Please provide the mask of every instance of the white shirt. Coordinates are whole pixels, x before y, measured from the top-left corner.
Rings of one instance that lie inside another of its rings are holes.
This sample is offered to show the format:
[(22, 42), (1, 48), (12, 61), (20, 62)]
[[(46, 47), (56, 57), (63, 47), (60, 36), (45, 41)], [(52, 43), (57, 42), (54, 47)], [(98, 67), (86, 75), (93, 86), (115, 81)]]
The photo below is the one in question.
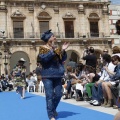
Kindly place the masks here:
[[(104, 69), (100, 78), (100, 80), (102, 80), (106, 81), (110, 79), (110, 76), (108, 72)], [(111, 70), (109, 71), (114, 72), (115, 66), (111, 61), (108, 65), (108, 70)]]

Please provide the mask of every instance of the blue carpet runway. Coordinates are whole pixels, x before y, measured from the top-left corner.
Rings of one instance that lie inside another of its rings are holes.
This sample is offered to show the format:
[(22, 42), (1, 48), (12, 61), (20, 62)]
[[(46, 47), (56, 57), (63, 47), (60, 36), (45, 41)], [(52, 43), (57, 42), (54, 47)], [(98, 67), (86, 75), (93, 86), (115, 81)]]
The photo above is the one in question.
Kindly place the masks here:
[[(24, 99), (20, 99), (20, 95), (18, 95), (14, 92), (1, 92), (0, 95), (0, 120), (48, 120), (46, 109), (46, 107), (45, 98), (40, 96), (35, 95), (28, 93), (26, 93), (26, 98)], [(59, 105), (58, 110), (57, 110), (59, 115), (57, 119), (58, 120), (113, 120), (114, 116), (113, 115), (107, 114), (100, 112), (92, 110), (78, 106), (69, 104), (67, 103), (61, 102)]]

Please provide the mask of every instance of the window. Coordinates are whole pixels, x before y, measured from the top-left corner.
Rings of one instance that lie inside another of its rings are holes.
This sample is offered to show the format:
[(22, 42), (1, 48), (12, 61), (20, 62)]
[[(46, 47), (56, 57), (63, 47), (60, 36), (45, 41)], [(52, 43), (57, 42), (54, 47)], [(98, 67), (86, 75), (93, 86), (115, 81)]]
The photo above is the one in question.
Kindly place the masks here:
[(73, 21), (64, 21), (65, 25), (65, 37), (68, 38), (74, 38), (74, 28)]
[(112, 15), (117, 15), (117, 13), (118, 15), (117, 10), (113, 10), (112, 13)]
[(13, 26), (14, 38), (24, 38), (24, 32), (23, 25), (23, 21), (14, 21), (13, 24)]
[(116, 24), (117, 20), (112, 20), (113, 24)]
[(39, 22), (40, 24), (40, 37), (42, 34), (43, 33), (48, 30), (49, 30), (49, 21), (41, 21)]
[(98, 22), (96, 21), (90, 21), (90, 33), (91, 37), (99, 37)]

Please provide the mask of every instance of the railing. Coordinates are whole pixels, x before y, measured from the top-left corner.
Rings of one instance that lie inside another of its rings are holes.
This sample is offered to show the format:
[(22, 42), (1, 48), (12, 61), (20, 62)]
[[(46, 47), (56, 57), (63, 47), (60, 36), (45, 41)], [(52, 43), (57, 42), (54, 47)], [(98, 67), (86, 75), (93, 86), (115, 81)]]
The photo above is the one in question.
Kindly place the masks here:
[[(83, 34), (78, 32), (72, 33), (68, 32), (70, 33), (59, 32), (58, 34), (58, 32), (54, 32), (54, 34), (56, 37), (57, 38), (86, 38), (99, 37), (97, 38), (102, 37), (104, 37), (104, 33), (89, 33)], [(39, 38), (40, 40), (42, 33), (36, 32), (35, 33), (31, 32), (27, 32), (23, 33), (24, 32), (21, 32), (17, 33), (13, 34), (15, 33), (9, 33), (7, 37), (10, 38)], [(1, 35), (0, 35), (1, 38), (3, 36)]]
[(87, 33), (87, 37), (89, 38), (94, 37), (104, 37), (104, 33), (100, 32), (102, 33)]

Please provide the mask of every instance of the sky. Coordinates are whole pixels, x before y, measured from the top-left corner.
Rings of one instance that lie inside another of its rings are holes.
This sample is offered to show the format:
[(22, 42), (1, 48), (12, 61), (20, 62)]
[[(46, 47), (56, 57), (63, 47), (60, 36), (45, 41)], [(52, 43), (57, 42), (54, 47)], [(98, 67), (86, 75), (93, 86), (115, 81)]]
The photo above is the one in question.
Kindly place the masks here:
[(120, 6), (120, 0), (110, 0), (112, 4), (119, 4)]

